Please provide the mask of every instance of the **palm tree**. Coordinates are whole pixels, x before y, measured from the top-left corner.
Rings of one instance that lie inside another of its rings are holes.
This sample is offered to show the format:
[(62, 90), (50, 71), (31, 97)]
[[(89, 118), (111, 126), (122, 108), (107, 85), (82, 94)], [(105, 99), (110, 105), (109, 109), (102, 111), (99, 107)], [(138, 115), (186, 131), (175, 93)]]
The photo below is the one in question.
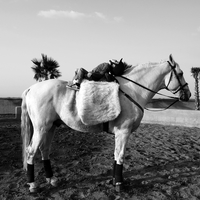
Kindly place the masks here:
[(48, 58), (47, 55), (41, 54), (43, 59), (39, 60), (35, 58), (31, 61), (34, 63), (34, 66), (30, 68), (32, 68), (35, 74), (34, 77), (35, 80), (36, 78), (36, 81), (41, 81), (50, 79), (54, 79), (60, 77), (61, 75), (61, 74), (57, 68), (60, 67), (57, 61), (51, 58)]
[(34, 64), (34, 66), (30, 68), (34, 69), (33, 70), (35, 74), (34, 77), (35, 80), (41, 82), (44, 77), (43, 72), (43, 68), (41, 66), (41, 61), (36, 60), (38, 59), (33, 59), (32, 61)]
[(195, 95), (194, 93), (195, 99), (195, 104), (196, 110), (200, 110), (200, 106), (199, 91), (199, 82), (200, 68), (196, 67), (192, 67), (191, 70), (192, 76), (194, 77), (195, 81)]

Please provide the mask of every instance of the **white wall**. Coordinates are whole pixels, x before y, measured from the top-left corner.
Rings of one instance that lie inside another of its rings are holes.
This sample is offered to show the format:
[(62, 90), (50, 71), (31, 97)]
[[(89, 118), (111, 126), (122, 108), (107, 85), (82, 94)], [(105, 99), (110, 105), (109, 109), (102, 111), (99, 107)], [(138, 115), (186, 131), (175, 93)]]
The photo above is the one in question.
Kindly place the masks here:
[(186, 110), (170, 109), (163, 111), (158, 111), (161, 109), (153, 109), (156, 111), (151, 111), (145, 110), (144, 112), (144, 116), (142, 122), (143, 123), (161, 124), (170, 125), (182, 126), (189, 127), (196, 127), (200, 128), (200, 111), (194, 110)]

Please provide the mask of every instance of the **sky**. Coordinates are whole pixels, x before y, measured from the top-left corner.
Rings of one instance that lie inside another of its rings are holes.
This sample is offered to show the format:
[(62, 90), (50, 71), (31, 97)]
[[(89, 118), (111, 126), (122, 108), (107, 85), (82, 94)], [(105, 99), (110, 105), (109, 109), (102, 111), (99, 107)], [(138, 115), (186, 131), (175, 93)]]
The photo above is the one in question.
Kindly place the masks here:
[(21, 97), (22, 92), (27, 88), (36, 82), (33, 78), (34, 74), (31, 68), (34, 64), (30, 61), (35, 58), (40, 59), (42, 53), (56, 60), (61, 65), (59, 69), (62, 75), (60, 79), (70, 81), (73, 77), (76, 69), (82, 67), (88, 70), (92, 69), (102, 62), (107, 62), (111, 59), (122, 59), (127, 63), (133, 65), (150, 62), (159, 62), (168, 58), (171, 53), (175, 60), (180, 66), (184, 73), (185, 78), (189, 85), (192, 94), (194, 94), (194, 79), (191, 74), (191, 67), (200, 67), (200, 0), (0, 0), (0, 76), (0, 97)]

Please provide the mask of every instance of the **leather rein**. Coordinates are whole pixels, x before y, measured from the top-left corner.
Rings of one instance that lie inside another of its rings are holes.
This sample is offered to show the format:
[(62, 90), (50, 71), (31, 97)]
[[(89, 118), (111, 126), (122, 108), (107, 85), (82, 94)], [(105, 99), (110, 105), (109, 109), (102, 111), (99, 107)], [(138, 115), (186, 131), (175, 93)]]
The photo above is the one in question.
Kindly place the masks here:
[[(163, 93), (156, 92), (136, 82), (128, 78), (123, 76), (118, 76), (129, 81), (137, 85), (142, 88), (147, 90), (155, 94), (156, 94), (173, 99), (174, 99), (176, 100), (167, 107), (163, 109), (159, 110), (160, 111), (166, 110), (167, 109), (180, 100), (179, 99), (178, 97), (174, 97), (162, 94)], [(169, 65), (170, 65), (172, 70), (171, 69), (171, 73), (169, 81), (166, 87), (167, 90), (169, 90), (168, 87), (171, 81), (173, 73), (174, 73), (178, 81), (180, 86), (179, 87), (175, 92), (172, 93), (175, 94), (189, 84), (187, 83), (186, 82), (183, 86), (182, 84), (175, 69), (176, 67), (176, 62), (173, 66), (169, 61), (167, 61)], [(139, 107), (142, 111), (143, 113), (144, 111), (144, 110), (142, 106), (138, 103), (131, 97), (123, 91), (120, 88), (120, 90), (128, 99)], [(156, 110), (151, 110), (145, 107), (146, 110), (154, 111)]]

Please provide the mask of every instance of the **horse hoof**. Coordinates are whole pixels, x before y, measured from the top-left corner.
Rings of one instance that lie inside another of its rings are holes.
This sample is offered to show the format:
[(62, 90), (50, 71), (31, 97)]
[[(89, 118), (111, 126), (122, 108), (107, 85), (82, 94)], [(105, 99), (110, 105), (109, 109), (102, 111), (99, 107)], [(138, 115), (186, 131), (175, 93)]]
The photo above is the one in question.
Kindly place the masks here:
[(38, 188), (29, 188), (29, 192), (32, 194), (38, 193), (39, 189), (38, 191)]
[(121, 192), (124, 188), (124, 184), (121, 182), (117, 182), (115, 185), (115, 191), (117, 192)]
[(112, 181), (113, 186), (117, 185), (116, 184), (115, 178), (113, 178)]
[(46, 178), (47, 183), (53, 186), (53, 187), (57, 187), (58, 185), (58, 178), (54, 177), (50, 177), (52, 178)]
[(27, 183), (29, 186), (29, 192), (32, 193), (37, 193), (39, 189), (36, 184), (37, 183), (33, 182), (31, 183)]

